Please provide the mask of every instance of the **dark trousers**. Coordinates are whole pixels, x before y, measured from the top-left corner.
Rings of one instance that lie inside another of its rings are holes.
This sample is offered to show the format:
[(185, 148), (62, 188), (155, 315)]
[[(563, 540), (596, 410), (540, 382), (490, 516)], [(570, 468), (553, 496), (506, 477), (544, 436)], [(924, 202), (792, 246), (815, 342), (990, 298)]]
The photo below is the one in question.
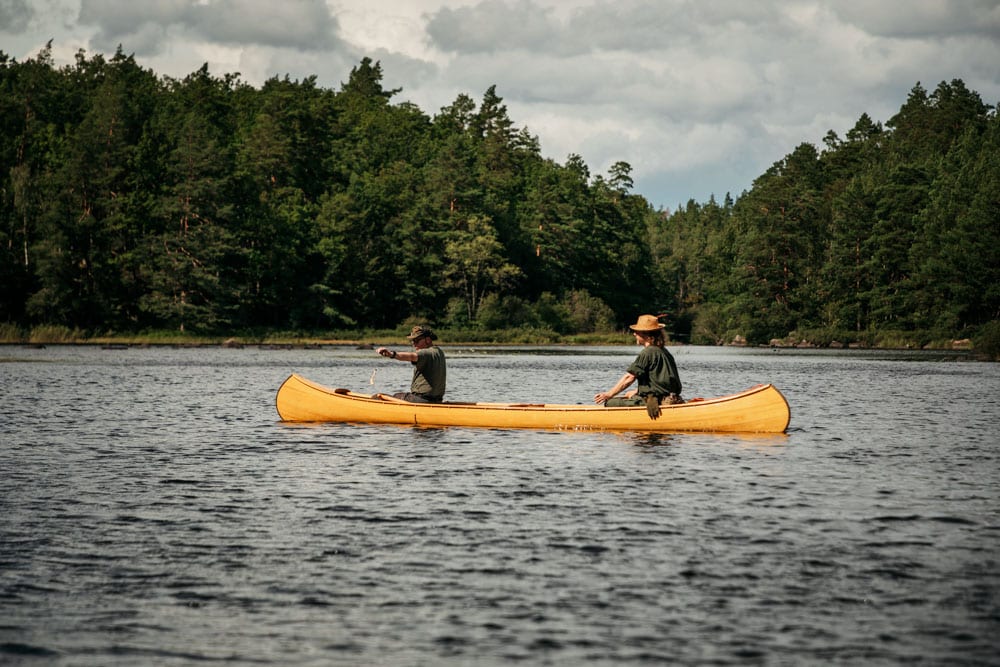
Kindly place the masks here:
[[(609, 398), (605, 404), (606, 407), (636, 407), (645, 405), (645, 399), (638, 395), (628, 398)], [(685, 402), (678, 394), (670, 393), (672, 394), (660, 398), (660, 405), (671, 405)]]
[(404, 392), (400, 393), (393, 394), (394, 398), (416, 403), (442, 403), (442, 397), (435, 397), (424, 394), (420, 394), (409, 392)]

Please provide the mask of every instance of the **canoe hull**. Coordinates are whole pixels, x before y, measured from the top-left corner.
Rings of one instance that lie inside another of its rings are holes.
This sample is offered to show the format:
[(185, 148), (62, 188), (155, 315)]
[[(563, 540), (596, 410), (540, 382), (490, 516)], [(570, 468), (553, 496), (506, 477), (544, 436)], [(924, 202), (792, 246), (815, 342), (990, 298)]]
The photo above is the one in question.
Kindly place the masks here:
[(596, 405), (465, 403), (422, 404), (404, 402), (382, 394), (371, 395), (326, 387), (293, 373), (279, 388), (276, 399), (277, 411), (284, 422), (337, 422), (536, 429), (739, 433), (783, 433), (790, 422), (790, 411), (786, 398), (771, 384), (760, 385), (736, 394), (663, 407), (659, 419), (650, 419), (644, 407), (607, 408)]

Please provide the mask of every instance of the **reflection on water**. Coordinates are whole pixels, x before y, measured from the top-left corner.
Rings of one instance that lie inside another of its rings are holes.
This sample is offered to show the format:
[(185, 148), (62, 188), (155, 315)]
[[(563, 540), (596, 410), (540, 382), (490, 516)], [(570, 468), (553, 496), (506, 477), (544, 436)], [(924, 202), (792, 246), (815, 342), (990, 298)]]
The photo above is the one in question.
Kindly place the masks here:
[[(951, 354), (745, 350), (685, 347), (674, 350), (688, 397), (727, 394), (761, 382), (774, 382), (789, 399), (793, 420), (786, 436), (651, 434), (280, 424), (274, 409), (274, 391), (293, 370), (324, 384), (362, 391), (391, 391), (406, 388), (410, 369), (353, 349), (291, 350), (20, 348), (0, 349), (0, 468), (4, 473), (0, 505), (0, 662), (40, 659), (77, 665), (193, 663), (207, 660), (267, 664), (748, 664), (993, 664), (998, 653), (998, 453), (1000, 365), (967, 362)], [(619, 377), (637, 350), (613, 348), (538, 349), (447, 348), (451, 400), (584, 403)]]

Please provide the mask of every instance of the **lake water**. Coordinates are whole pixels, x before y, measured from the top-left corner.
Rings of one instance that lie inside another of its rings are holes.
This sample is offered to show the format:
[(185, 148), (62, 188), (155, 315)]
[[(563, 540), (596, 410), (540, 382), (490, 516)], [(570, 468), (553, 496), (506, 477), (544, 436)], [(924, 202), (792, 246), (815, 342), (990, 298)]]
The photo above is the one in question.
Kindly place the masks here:
[[(688, 398), (731, 393), (765, 381), (778, 385), (792, 406), (790, 432), (782, 436), (660, 435), (280, 423), (273, 404), (278, 385), (293, 371), (324, 384), (362, 391), (406, 390), (410, 366), (355, 349), (168, 349), (5, 346), (0, 355), (0, 663), (75, 665), (172, 665), (208, 663), (271, 665), (803, 665), (998, 665), (1000, 645), (1000, 364), (973, 362), (958, 354), (673, 347)], [(501, 349), (448, 346), (450, 400), (587, 403), (619, 378), (638, 350), (634, 347)]]

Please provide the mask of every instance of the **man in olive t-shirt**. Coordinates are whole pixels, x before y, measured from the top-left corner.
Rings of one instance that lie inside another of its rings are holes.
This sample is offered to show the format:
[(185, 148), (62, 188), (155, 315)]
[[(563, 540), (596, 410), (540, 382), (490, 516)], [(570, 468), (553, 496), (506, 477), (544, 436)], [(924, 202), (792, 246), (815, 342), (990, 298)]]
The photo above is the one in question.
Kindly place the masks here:
[(377, 349), (379, 355), (412, 363), (414, 368), (410, 391), (394, 394), (394, 397), (412, 402), (421, 402), (440, 403), (443, 399), (446, 387), (446, 364), (444, 352), (433, 343), (438, 338), (429, 327), (422, 325), (412, 327), (411, 333), (407, 336), (414, 348), (414, 352), (399, 352), (383, 347)]

